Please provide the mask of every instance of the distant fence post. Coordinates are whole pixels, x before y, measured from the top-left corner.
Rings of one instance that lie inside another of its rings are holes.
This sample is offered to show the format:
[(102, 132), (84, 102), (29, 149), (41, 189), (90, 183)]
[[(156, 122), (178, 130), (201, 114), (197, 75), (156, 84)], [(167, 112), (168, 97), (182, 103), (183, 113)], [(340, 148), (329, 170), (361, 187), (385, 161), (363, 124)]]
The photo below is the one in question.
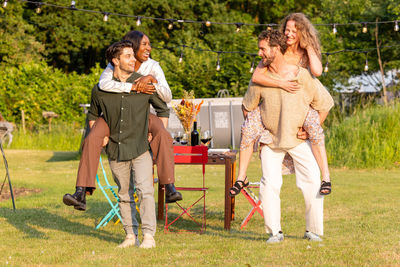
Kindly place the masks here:
[(25, 121), (25, 116), (24, 111), (25, 110), (21, 109), (21, 121), (22, 125), (23, 133), (26, 134)]

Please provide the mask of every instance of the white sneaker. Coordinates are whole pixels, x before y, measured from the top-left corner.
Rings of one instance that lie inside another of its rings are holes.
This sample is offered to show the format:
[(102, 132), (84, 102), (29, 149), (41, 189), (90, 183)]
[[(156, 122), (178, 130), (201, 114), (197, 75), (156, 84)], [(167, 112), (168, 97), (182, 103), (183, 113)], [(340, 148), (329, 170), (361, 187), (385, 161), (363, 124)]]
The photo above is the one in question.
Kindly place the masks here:
[(132, 234), (127, 234), (124, 241), (119, 245), (118, 244), (118, 248), (125, 248), (136, 245), (135, 246), (139, 247), (140, 243), (136, 235)]
[(306, 231), (304, 235), (304, 239), (308, 239), (310, 241), (320, 242), (324, 241), (316, 234), (308, 231)]
[(266, 242), (269, 244), (276, 243), (278, 243), (284, 240), (284, 236), (282, 232), (280, 230), (279, 233), (275, 235), (271, 235)]
[(138, 247), (140, 248), (149, 249), (147, 248), (152, 248), (156, 247), (156, 244), (154, 239), (152, 235), (148, 234), (144, 234), (144, 237), (142, 242), (140, 246)]

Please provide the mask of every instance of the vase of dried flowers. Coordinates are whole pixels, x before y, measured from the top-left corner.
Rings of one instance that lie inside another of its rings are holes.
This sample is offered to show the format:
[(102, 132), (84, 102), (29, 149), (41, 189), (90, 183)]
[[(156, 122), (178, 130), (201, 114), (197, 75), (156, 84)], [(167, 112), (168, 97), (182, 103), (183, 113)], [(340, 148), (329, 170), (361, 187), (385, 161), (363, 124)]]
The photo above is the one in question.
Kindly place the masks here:
[[(195, 104), (194, 101), (195, 97), (194, 96), (194, 92), (192, 91), (188, 92), (184, 91), (183, 97), (180, 103), (176, 105), (173, 105), (172, 107), (181, 123), (187, 137), (190, 138), (191, 128), (192, 130), (193, 123), (196, 119), (196, 117), (200, 110), (201, 106), (202, 105), (204, 101), (202, 100), (199, 104)], [(190, 140), (187, 140), (188, 143), (190, 143)]]

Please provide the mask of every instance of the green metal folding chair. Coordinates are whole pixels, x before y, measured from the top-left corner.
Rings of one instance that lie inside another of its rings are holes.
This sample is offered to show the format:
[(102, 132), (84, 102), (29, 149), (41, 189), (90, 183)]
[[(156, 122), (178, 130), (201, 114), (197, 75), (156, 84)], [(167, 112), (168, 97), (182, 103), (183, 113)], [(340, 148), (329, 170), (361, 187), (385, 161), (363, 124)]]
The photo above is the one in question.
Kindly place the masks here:
[[(100, 181), (98, 174), (96, 174), (96, 178), (99, 189), (100, 188), (108, 202), (111, 207), (111, 210), (107, 213), (96, 227), (95, 229), (99, 229), (99, 228), (107, 225), (109, 221), (113, 219), (116, 215), (118, 217), (119, 221), (123, 222), (122, 221), (119, 210), (120, 210), (118, 204), (119, 198), (115, 190), (118, 190), (118, 187), (115, 185), (111, 185), (109, 182), (103, 165), (101, 155), (100, 158), (100, 164), (102, 171), (105, 184), (104, 186)], [(114, 202), (110, 199), (113, 198), (115, 202)]]

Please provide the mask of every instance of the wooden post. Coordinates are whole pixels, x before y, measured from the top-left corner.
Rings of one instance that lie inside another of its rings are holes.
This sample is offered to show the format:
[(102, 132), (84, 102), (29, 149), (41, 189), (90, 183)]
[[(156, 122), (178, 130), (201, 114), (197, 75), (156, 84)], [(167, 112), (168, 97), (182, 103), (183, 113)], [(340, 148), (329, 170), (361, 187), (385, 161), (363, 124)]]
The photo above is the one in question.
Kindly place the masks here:
[(23, 133), (26, 134), (25, 121), (25, 116), (24, 111), (25, 110), (21, 109), (21, 118)]
[[(384, 72), (382, 63), (381, 59), (380, 50), (380, 45), (378, 39), (378, 23), (376, 23), (376, 30), (375, 35), (376, 39), (376, 43), (378, 58), (378, 62), (380, 67), (381, 79), (382, 80), (383, 96), (384, 104), (387, 105), (388, 103), (387, 96), (387, 92), (384, 77)], [(376, 18), (376, 22), (378, 22), (378, 18)]]
[(42, 116), (48, 120), (49, 126), (49, 132), (51, 132), (51, 124), (52, 118), (54, 118), (58, 117), (58, 114), (55, 113), (51, 111), (43, 111), (42, 114)]

